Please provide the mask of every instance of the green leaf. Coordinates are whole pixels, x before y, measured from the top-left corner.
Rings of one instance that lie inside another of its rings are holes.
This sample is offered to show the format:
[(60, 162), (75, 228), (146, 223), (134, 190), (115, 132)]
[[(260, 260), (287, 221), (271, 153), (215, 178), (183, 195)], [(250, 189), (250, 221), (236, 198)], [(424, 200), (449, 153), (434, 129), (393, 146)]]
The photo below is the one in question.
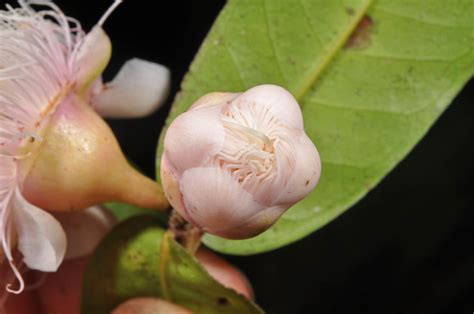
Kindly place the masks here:
[(157, 218), (161, 221), (161, 226), (166, 226), (168, 219), (168, 215), (165, 211), (161, 211), (142, 208), (130, 204), (122, 203), (117, 203), (111, 202), (109, 203), (102, 204), (102, 206), (110, 210), (114, 214), (118, 221), (122, 221), (132, 217), (143, 215), (149, 215), (153, 216)]
[[(364, 196), (372, 188), (413, 148), (472, 75), (474, 67), (474, 2), (470, 0), (346, 0), (338, 1), (316, 0), (230, 0), (221, 13), (193, 63), (182, 85), (182, 91), (175, 100), (167, 125), (180, 113), (186, 110), (199, 96), (212, 91), (242, 91), (259, 84), (270, 83), (282, 85), (292, 92), (302, 107), (306, 131), (319, 149), (322, 160), (322, 175), (319, 185), (308, 197), (290, 209), (272, 229), (250, 240), (232, 241), (206, 235), (204, 242), (218, 251), (235, 254), (253, 254), (277, 248), (297, 240), (320, 228), (335, 218)], [(158, 162), (163, 147), (159, 145)]]
[(263, 313), (258, 307), (239, 294), (220, 285), (202, 268), (198, 262), (177, 243), (160, 227), (161, 223), (158, 218), (146, 215), (132, 218), (119, 224), (106, 238), (99, 246), (92, 257), (85, 274), (83, 287), (82, 314), (99, 314), (110, 313), (116, 306), (129, 299), (135, 297), (152, 296), (167, 300), (187, 308), (197, 314), (202, 313), (208, 314), (231, 313)]

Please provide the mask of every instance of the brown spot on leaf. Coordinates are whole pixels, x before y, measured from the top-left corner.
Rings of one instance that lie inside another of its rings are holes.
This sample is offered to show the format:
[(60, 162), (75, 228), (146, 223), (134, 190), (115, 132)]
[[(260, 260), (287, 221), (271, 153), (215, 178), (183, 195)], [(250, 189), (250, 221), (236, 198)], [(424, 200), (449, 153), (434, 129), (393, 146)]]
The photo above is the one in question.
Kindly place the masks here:
[(229, 304), (229, 300), (227, 298), (223, 297), (219, 297), (217, 300), (218, 305), (223, 306), (227, 305)]
[(351, 7), (347, 7), (346, 10), (347, 14), (351, 16), (353, 16), (355, 13), (354, 9)]
[(368, 15), (364, 15), (364, 16), (358, 24), (348, 40), (344, 48), (361, 49), (366, 48), (370, 43), (370, 37), (372, 33), (374, 22), (372, 18)]

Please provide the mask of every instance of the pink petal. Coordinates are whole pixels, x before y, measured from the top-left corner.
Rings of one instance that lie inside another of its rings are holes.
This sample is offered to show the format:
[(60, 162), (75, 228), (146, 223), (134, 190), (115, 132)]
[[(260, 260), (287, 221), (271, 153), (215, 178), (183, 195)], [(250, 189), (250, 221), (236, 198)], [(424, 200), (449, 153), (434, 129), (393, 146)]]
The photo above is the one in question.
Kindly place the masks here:
[(275, 206), (269, 207), (259, 212), (255, 215), (251, 217), (241, 224), (240, 225), (226, 231), (228, 235), (229, 234), (233, 235), (233, 238), (241, 238), (248, 237), (250, 235), (244, 236), (244, 232), (252, 231), (251, 236), (255, 236), (265, 231), (273, 225), (279, 218), (290, 206), (288, 205), (282, 205), (280, 206)]
[(60, 212), (52, 214), (60, 222), (65, 231), (67, 239), (67, 248), (65, 256), (65, 259), (79, 258), (91, 254), (101, 240), (113, 227), (116, 223), (116, 219), (110, 211), (98, 206), (94, 206), (79, 212), (64, 213)]
[(276, 153), (275, 155), (276, 159), (276, 163), (274, 171), (275, 176), (262, 181), (255, 181), (254, 185), (251, 190), (247, 189), (254, 197), (256, 201), (269, 207), (275, 204), (275, 200), (281, 195), (283, 189), (287, 186), (296, 165), (297, 158), (294, 145), (295, 139), (299, 138), (303, 132), (295, 129), (280, 128), (278, 135), (279, 139), (275, 145)]
[(92, 83), (100, 76), (110, 60), (112, 48), (109, 37), (101, 27), (97, 25), (88, 33), (79, 49), (77, 57), (79, 67), (76, 78), (76, 90), (80, 93), (85, 93)]
[(303, 130), (303, 119), (300, 107), (295, 98), (286, 90), (280, 86), (272, 85), (259, 85), (248, 90), (236, 98), (235, 101), (246, 101), (258, 104), (259, 105), (268, 107), (278, 119), (286, 123), (288, 127)]
[(102, 93), (93, 99), (93, 105), (98, 113), (103, 117), (116, 118), (135, 118), (148, 116), (159, 108), (165, 101), (169, 93), (170, 83), (170, 71), (162, 65), (135, 58), (126, 62), (111, 83), (107, 83)]
[(209, 93), (201, 97), (196, 101), (192, 105), (189, 110), (194, 110), (200, 108), (212, 106), (225, 104), (225, 103), (230, 101), (235, 98), (240, 94), (236, 93), (232, 93), (212, 92), (214, 93)]
[(164, 141), (165, 153), (173, 167), (177, 170), (177, 176), (181, 175), (186, 169), (203, 166), (207, 162), (220, 150), (224, 142), (225, 136), (225, 132), (220, 119), (220, 106), (211, 106), (197, 109), (183, 113), (174, 120), (168, 129)]
[[(246, 191), (235, 181), (234, 181), (229, 173), (218, 168), (195, 168), (185, 171), (180, 180), (180, 188), (182, 192), (187, 213), (194, 223), (206, 231), (227, 238), (236, 238), (234, 233), (228, 235), (227, 230), (234, 228), (263, 209), (263, 206), (255, 202), (251, 194)], [(243, 238), (253, 233), (252, 230), (243, 230), (238, 236)]]
[(164, 154), (161, 161), (160, 172), (161, 180), (164, 192), (166, 197), (173, 208), (177, 210), (180, 214), (184, 218), (189, 221), (192, 219), (188, 217), (183, 201), (183, 197), (179, 188), (178, 177), (176, 171), (169, 161), (166, 154)]
[(14, 208), (15, 225), (18, 236), (18, 249), (23, 255), (25, 264), (32, 269), (48, 272), (56, 271), (64, 258), (67, 243), (65, 233), (58, 221), (53, 216), (37, 207), (27, 202), (22, 195), (18, 188), (15, 193)]
[(287, 184), (281, 193), (281, 196), (273, 204), (294, 204), (303, 198), (314, 189), (319, 179), (321, 171), (321, 164), (319, 154), (315, 146), (306, 134), (302, 133), (295, 144), (295, 157), (296, 155), (295, 167)]

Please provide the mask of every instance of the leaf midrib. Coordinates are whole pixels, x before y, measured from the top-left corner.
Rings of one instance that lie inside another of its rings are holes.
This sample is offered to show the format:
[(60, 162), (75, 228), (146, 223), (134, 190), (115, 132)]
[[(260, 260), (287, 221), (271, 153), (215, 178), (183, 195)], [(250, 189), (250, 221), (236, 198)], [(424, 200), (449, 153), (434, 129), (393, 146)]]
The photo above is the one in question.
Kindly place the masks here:
[(302, 100), (316, 82), (321, 76), (324, 71), (342, 48), (356, 28), (359, 23), (368, 11), (369, 7), (373, 4), (374, 0), (366, 0), (362, 7), (357, 12), (345, 31), (333, 41), (329, 50), (328, 53), (326, 53), (322, 62), (314, 62), (311, 66), (307, 76), (305, 80), (298, 84), (293, 94), (299, 103)]

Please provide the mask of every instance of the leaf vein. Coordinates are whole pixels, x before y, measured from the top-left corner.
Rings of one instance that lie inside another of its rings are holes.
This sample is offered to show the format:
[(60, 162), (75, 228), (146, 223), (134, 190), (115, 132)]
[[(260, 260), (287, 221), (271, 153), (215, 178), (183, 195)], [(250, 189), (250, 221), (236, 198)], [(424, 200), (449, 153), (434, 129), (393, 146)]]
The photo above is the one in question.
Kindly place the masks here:
[(359, 55), (376, 59), (390, 59), (396, 61), (409, 61), (430, 62), (448, 62), (453, 60), (457, 58), (432, 58), (426, 57), (418, 58), (406, 56), (387, 55), (376, 53), (375, 53), (358, 52)]
[(310, 28), (311, 31), (315, 36), (322, 47), (324, 47), (324, 43), (316, 29), (311, 21), (311, 20), (307, 13), (303, 3), (303, 0), (299, 0), (297, 1), (303, 12), (303, 16), (304, 16), (306, 22)]
[(239, 80), (240, 88), (243, 89), (245, 88), (244, 79), (243, 81), (242, 75), (239, 69), (237, 62), (234, 57), (230, 48), (224, 40), (223, 43), (223, 47), (224, 47), (235, 70), (238, 75)]
[(320, 100), (311, 99), (307, 99), (306, 102), (315, 105), (320, 106), (327, 107), (339, 110), (345, 110), (358, 111), (369, 112), (379, 114), (391, 114), (396, 115), (407, 116), (421, 112), (425, 110), (429, 106), (427, 105), (423, 106), (416, 110), (404, 111), (398, 111), (386, 109), (376, 109), (363, 107), (349, 106), (327, 103)]
[(446, 28), (452, 28), (456, 29), (463, 28), (469, 28), (467, 27), (463, 27), (459, 25), (446, 24), (433, 22), (433, 21), (426, 20), (412, 16), (404, 14), (384, 8), (377, 7), (377, 11), (378, 11), (398, 17), (411, 20), (432, 26)]
[(295, 97), (299, 102), (304, 97), (321, 75), (344, 45), (350, 36), (373, 2), (373, 0), (366, 0), (362, 7), (348, 26), (346, 30), (334, 41), (328, 52), (324, 57), (322, 62), (314, 62), (309, 68), (307, 75), (306, 74), (307, 79), (302, 81), (297, 87), (294, 92)]
[(341, 162), (337, 161), (329, 160), (322, 159), (321, 161), (323, 165), (325, 164), (329, 164), (334, 166), (343, 167), (353, 168), (361, 170), (364, 170), (370, 167), (365, 166), (361, 166), (350, 163), (345, 162)]
[(262, 4), (267, 31), (271, 49), (279, 72), (281, 77), (285, 84), (286, 85), (287, 85), (287, 81), (283, 73), (283, 71), (279, 61), (277, 55), (273, 38), (272, 39), (271, 31), (268, 14), (266, 3), (266, 0), (262, 0)]

